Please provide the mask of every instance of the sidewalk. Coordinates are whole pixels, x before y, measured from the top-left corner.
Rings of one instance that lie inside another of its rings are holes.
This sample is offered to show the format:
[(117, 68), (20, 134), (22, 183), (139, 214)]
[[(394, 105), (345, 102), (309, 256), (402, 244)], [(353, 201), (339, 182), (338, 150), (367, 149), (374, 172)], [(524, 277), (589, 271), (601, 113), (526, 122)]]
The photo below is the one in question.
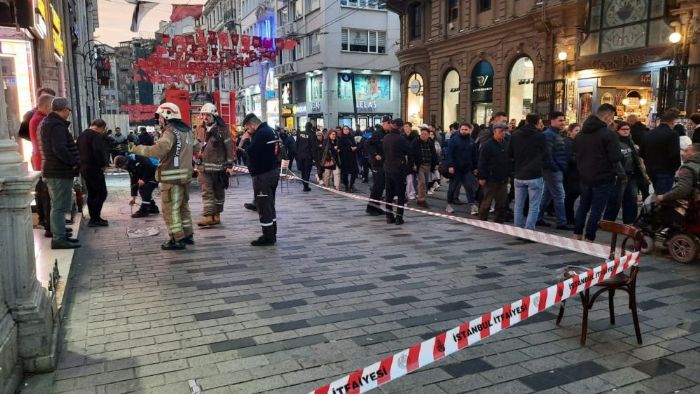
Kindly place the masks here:
[[(81, 229), (82, 248), (76, 251), (68, 287), (59, 363), (52, 389), (57, 393), (190, 393), (189, 380), (195, 379), (206, 393), (306, 392), (469, 319), (552, 284), (554, 270), (566, 264), (595, 265), (599, 260), (546, 245), (526, 244), (502, 235), (437, 218), (407, 213), (405, 226), (386, 225), (383, 218), (365, 217), (363, 204), (317, 190), (303, 194), (299, 183), (290, 183), (290, 191), (278, 189), (279, 242), (275, 247), (259, 249), (248, 244), (261, 233), (256, 213), (243, 210), (242, 204), (251, 200), (250, 178), (240, 177), (241, 185), (228, 190), (222, 227), (195, 231), (196, 245), (183, 252), (162, 252), (159, 247), (165, 236), (128, 240), (126, 229), (139, 223), (164, 227), (160, 215), (140, 221), (129, 219), (127, 179), (109, 177), (110, 198), (104, 211), (111, 227)], [(642, 256), (637, 290), (644, 345), (636, 345), (625, 293), (615, 296), (617, 326), (610, 326), (605, 296), (591, 312), (587, 346), (579, 346), (581, 310), (577, 300), (570, 302), (561, 328), (554, 325), (555, 311), (550, 309), (475, 346), (382, 387), (378, 392), (396, 393), (519, 392), (596, 392), (613, 390), (639, 393), (700, 392), (700, 265), (685, 266), (656, 256)], [(201, 212), (201, 198), (193, 187), (190, 206), (195, 217)]]

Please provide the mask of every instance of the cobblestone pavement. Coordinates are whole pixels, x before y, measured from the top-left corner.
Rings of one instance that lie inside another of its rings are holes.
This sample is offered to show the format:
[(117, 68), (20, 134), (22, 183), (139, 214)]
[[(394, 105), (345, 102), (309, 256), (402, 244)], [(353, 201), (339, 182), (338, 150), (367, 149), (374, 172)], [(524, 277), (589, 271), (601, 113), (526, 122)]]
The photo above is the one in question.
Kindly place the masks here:
[[(363, 204), (317, 190), (303, 194), (299, 183), (278, 191), (279, 240), (274, 248), (253, 248), (248, 243), (261, 233), (256, 214), (241, 208), (252, 196), (249, 177), (241, 177), (241, 185), (228, 190), (222, 227), (196, 231), (196, 245), (183, 252), (162, 252), (159, 247), (164, 236), (130, 240), (126, 236), (127, 227), (142, 224), (164, 227), (160, 216), (135, 221), (128, 217), (126, 177), (110, 177), (110, 196), (105, 215), (111, 227), (81, 229), (82, 247), (76, 254), (68, 286), (59, 362), (54, 384), (54, 392), (119, 393), (130, 392), (189, 393), (188, 379), (196, 379), (205, 393), (304, 393), (442, 331), (552, 284), (555, 269), (567, 264), (592, 265), (601, 261), (548, 245), (522, 243), (512, 238), (441, 219), (408, 213), (405, 226), (386, 225), (384, 219), (365, 216)], [(637, 290), (644, 345), (637, 346), (624, 292), (615, 297), (617, 325), (609, 325), (606, 297), (593, 309), (587, 346), (579, 345), (581, 313), (578, 300), (569, 303), (561, 328), (554, 324), (556, 310), (551, 309), (452, 356), (380, 388), (377, 392), (408, 393), (512, 392), (589, 393), (614, 390), (625, 393), (700, 392), (700, 265), (685, 266), (661, 257), (643, 256)], [(196, 217), (202, 210), (197, 187), (192, 190), (191, 208)]]

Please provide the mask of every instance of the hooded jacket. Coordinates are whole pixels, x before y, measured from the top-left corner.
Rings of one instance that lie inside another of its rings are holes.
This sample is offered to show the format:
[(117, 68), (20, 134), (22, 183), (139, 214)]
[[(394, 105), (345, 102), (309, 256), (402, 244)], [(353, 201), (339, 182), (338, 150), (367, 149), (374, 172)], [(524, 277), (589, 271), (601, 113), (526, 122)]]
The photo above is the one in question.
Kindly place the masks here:
[(161, 138), (152, 146), (147, 146), (141, 145), (134, 147), (134, 154), (142, 156), (158, 158), (160, 162), (156, 174), (156, 179), (160, 182), (168, 184), (175, 184), (184, 185), (190, 182), (192, 175), (192, 156), (197, 144), (195, 139), (189, 127), (179, 120), (170, 120), (164, 128)]
[(594, 115), (590, 115), (585, 121), (580, 132), (574, 140), (573, 149), (576, 159), (577, 168), (582, 183), (589, 185), (596, 185), (614, 182), (616, 178), (617, 174), (616, 168), (622, 159), (622, 156), (617, 135), (607, 127), (607, 124)]
[(529, 180), (539, 178), (543, 176), (543, 169), (547, 166), (550, 161), (550, 157), (546, 141), (544, 134), (533, 126), (529, 125), (525, 125), (513, 133), (508, 148), (508, 156), (513, 162), (514, 174), (514, 178), (520, 180)]
[(660, 124), (659, 126), (647, 133), (641, 146), (640, 155), (644, 160), (649, 175), (662, 174), (670, 175), (675, 173), (681, 165), (680, 150), (680, 141), (678, 133), (666, 124)]
[(687, 200), (691, 200), (691, 198), (698, 188), (698, 182), (700, 182), (700, 154), (695, 154), (692, 158), (682, 165), (678, 171), (676, 183), (670, 191), (663, 195), (663, 201), (671, 201), (684, 199)]
[(77, 173), (79, 162), (79, 151), (74, 139), (69, 130), (70, 121), (65, 120), (55, 113), (51, 112), (40, 124), (40, 135), (42, 158), (42, 175), (46, 178), (55, 178), (72, 179)]

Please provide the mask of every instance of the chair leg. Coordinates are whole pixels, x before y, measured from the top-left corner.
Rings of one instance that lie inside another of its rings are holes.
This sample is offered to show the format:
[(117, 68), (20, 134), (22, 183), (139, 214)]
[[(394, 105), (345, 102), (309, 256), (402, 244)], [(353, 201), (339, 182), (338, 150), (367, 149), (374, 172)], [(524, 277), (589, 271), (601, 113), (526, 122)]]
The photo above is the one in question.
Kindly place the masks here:
[(633, 320), (637, 341), (639, 345), (642, 345), (642, 340), (640, 327), (637, 312), (636, 299), (635, 290), (633, 287), (630, 291), (630, 301)]
[(588, 317), (589, 305), (589, 290), (586, 290), (581, 296), (582, 300), (583, 314), (582, 324), (582, 328), (580, 342), (582, 346), (585, 346), (587, 334)]
[(615, 325), (614, 305), (614, 301), (615, 289), (610, 289), (608, 294), (609, 300), (609, 309), (611, 325)]
[(564, 314), (565, 306), (565, 302), (567, 301), (562, 301), (560, 304), (560, 308), (557, 319), (556, 320), (556, 325), (559, 326)]

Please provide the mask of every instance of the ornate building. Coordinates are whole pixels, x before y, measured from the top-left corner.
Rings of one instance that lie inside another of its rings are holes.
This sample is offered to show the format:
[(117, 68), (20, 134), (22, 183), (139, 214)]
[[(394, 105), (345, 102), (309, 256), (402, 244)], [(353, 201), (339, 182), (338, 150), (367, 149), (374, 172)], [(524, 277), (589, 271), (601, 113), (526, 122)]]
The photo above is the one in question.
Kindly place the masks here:
[(521, 120), (528, 112), (548, 113), (553, 110), (563, 110), (571, 121), (580, 121), (604, 102), (616, 105), (620, 117), (636, 113), (649, 122), (664, 108), (675, 106), (688, 113), (696, 111), (700, 102), (699, 90), (700, 48), (697, 41), (700, 30), (700, 2), (688, 0), (445, 0), (389, 1), (386, 5), (401, 16), (401, 47), (397, 53), (401, 69), (402, 115), (415, 123), (431, 123), (443, 125), (462, 120), (486, 124), (493, 111), (506, 111), (511, 119)]

